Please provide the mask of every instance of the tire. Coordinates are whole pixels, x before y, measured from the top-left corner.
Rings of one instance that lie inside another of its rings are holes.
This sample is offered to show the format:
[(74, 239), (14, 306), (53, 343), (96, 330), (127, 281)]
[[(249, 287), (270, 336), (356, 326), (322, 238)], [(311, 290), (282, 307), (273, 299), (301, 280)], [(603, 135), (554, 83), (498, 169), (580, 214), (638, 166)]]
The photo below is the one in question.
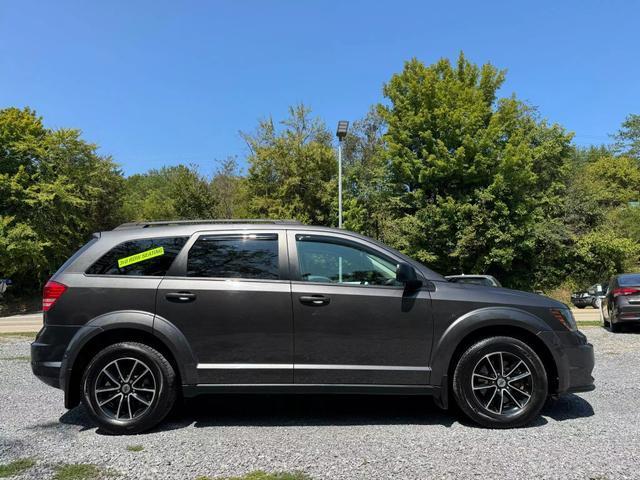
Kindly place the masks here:
[(621, 326), (618, 324), (613, 322), (613, 319), (610, 319), (609, 325), (609, 329), (611, 333), (619, 333), (621, 330)]
[(457, 404), (466, 416), (479, 425), (490, 428), (513, 428), (531, 423), (538, 415), (547, 400), (548, 392), (548, 383), (546, 371), (542, 362), (536, 352), (523, 342), (512, 337), (500, 336), (483, 339), (470, 347), (463, 353), (456, 366), (453, 378), (453, 393)]
[(82, 401), (91, 417), (104, 431), (114, 434), (137, 434), (152, 428), (162, 421), (172, 408), (177, 396), (177, 378), (173, 368), (166, 358), (156, 350), (145, 344), (133, 342), (124, 342), (108, 346), (99, 352), (89, 363), (85, 370), (82, 381)]
[(609, 328), (610, 323), (606, 320), (606, 319), (601, 305), (600, 310), (600, 317), (604, 328)]

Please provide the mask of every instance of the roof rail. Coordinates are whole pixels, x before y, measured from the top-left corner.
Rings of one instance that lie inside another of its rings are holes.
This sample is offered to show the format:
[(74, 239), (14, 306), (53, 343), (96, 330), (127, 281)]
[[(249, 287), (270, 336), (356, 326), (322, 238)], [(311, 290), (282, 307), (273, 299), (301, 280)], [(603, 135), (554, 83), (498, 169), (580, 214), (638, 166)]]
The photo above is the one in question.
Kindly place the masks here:
[(145, 228), (161, 226), (182, 225), (215, 224), (258, 224), (262, 223), (271, 224), (287, 224), (298, 225), (302, 223), (296, 220), (251, 219), (200, 219), (198, 220), (181, 220), (138, 222), (134, 222), (124, 223), (114, 228), (114, 230), (120, 230), (138, 228)]

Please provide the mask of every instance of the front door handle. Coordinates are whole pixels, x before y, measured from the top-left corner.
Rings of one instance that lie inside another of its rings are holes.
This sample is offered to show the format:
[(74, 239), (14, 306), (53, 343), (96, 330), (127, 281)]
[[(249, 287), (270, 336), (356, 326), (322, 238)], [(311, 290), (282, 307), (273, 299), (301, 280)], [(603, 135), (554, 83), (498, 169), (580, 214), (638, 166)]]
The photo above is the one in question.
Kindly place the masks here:
[(192, 293), (188, 292), (173, 292), (165, 294), (165, 298), (168, 300), (173, 302), (184, 303), (192, 302), (196, 299), (196, 295)]
[(322, 306), (330, 304), (330, 298), (323, 295), (304, 295), (299, 297), (299, 301), (303, 304), (313, 306)]

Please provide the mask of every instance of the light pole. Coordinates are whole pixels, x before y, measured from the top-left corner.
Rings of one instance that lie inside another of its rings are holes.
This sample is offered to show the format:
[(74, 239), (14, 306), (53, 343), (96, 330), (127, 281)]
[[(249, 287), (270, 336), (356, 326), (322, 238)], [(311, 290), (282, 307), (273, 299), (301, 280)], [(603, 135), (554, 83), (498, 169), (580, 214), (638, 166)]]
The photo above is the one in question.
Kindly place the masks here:
[(338, 211), (339, 228), (342, 228), (342, 142), (346, 136), (348, 130), (349, 122), (341, 119), (338, 123), (336, 134), (338, 141), (338, 160), (339, 164), (338, 179)]

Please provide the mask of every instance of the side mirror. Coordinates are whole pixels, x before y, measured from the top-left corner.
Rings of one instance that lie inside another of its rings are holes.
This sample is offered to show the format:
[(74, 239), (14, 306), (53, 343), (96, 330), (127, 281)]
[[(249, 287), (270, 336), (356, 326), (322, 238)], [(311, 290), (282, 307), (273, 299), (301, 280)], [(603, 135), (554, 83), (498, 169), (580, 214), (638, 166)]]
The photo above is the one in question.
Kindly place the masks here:
[(396, 280), (404, 284), (408, 288), (418, 288), (422, 285), (422, 281), (418, 279), (416, 271), (412, 266), (406, 263), (401, 262), (397, 265), (396, 272)]

